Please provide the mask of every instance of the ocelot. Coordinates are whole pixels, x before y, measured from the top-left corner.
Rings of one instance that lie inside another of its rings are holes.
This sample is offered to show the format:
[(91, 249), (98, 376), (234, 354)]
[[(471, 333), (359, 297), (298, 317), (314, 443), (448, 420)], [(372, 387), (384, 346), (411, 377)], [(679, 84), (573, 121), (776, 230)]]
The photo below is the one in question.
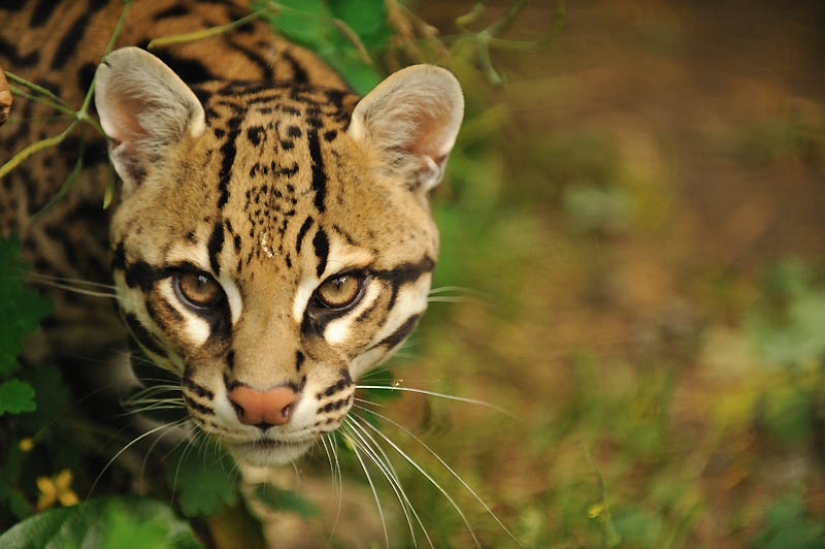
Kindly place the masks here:
[[(19, 233), (34, 282), (54, 300), (54, 310), (23, 356), (24, 361), (57, 360), (86, 384), (111, 379), (111, 357), (120, 356), (131, 336), (149, 360), (177, 376), (191, 423), (227, 448), (237, 459), (258, 465), (281, 464), (297, 458), (322, 437), (339, 427), (353, 404), (354, 381), (388, 357), (414, 329), (425, 308), (440, 241), (429, 210), (428, 193), (440, 181), (463, 116), (463, 96), (457, 80), (446, 69), (420, 64), (393, 74), (362, 99), (353, 94), (339, 76), (308, 51), (275, 36), (267, 22), (256, 20), (205, 39), (186, 41), (148, 52), (144, 48), (151, 39), (222, 26), (250, 13), (244, 2), (138, 1), (133, 3), (112, 52), (102, 58), (125, 4), (121, 1), (89, 0), (65, 2), (11, 0), (0, 6), (0, 66), (44, 88), (79, 110), (93, 81), (96, 119), (76, 125), (58, 146), (34, 155), (0, 181), (0, 234)], [(0, 130), (0, 161), (6, 161), (28, 144), (66, 130), (67, 121), (54, 121), (55, 106), (17, 97), (10, 121)], [(111, 164), (120, 182), (111, 208), (101, 207), (111, 176)], [(61, 200), (52, 201), (71, 174), (74, 182)], [(117, 306), (90, 294), (112, 290)]]

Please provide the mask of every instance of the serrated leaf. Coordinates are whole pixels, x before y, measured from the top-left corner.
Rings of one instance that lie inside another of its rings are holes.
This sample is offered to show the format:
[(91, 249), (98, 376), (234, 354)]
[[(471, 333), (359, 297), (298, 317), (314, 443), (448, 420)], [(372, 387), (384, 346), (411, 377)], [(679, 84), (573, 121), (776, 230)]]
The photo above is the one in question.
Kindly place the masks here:
[(262, 484), (256, 486), (254, 491), (255, 497), (272, 509), (278, 511), (284, 511), (294, 513), (303, 518), (309, 518), (322, 515), (321, 511), (312, 503), (290, 490), (284, 490), (268, 484)]
[(20, 368), (16, 358), (22, 350), (22, 340), (24, 336), (36, 330), (39, 324), (39, 320), (51, 311), (51, 302), (26, 285), (24, 277), (27, 267), (20, 257), (20, 246), (18, 238), (0, 239), (0, 377), (8, 377)]
[(219, 512), (223, 505), (233, 505), (238, 495), (236, 470), (233, 461), (227, 454), (210, 451), (204, 453), (204, 449), (190, 446), (184, 449), (176, 467), (169, 472), (169, 482), (177, 494), (181, 511), (188, 517), (211, 515)]
[(14, 379), (0, 383), (0, 417), (7, 413), (12, 414), (17, 414), (34, 411), (36, 407), (34, 398), (35, 392), (31, 385), (25, 382)]
[(137, 547), (194, 549), (200, 546), (193, 536), (188, 524), (175, 516), (171, 508), (159, 501), (144, 497), (132, 496), (116, 496), (93, 499), (75, 507), (54, 509), (34, 516), (16, 525), (0, 536), (0, 547), (7, 549), (55, 549), (89, 547)]

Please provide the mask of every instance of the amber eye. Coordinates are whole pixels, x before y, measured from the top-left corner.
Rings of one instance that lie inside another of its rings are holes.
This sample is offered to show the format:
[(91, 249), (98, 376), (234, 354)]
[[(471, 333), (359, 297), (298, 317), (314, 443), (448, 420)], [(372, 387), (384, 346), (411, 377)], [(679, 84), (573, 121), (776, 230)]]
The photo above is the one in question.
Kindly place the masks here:
[(221, 302), (224, 296), (222, 288), (214, 278), (208, 274), (203, 272), (183, 271), (175, 277), (176, 290), (186, 303), (197, 308), (213, 308)]
[(363, 276), (358, 273), (348, 273), (346, 274), (338, 275), (328, 279), (318, 287), (315, 293), (316, 297), (320, 304), (328, 308), (335, 309), (341, 309), (351, 305), (360, 297), (363, 283)]

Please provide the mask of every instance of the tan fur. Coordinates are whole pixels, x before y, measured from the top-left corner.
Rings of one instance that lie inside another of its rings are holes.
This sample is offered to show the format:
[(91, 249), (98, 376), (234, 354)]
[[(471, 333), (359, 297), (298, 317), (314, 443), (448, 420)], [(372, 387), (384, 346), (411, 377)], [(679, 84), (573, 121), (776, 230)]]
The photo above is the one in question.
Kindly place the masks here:
[[(238, 34), (237, 39), (253, 43), (259, 55), (277, 57), (277, 51), (302, 60), (307, 81), (298, 81), (294, 62), (291, 76), (265, 81), (227, 60), (218, 62), (208, 42), (183, 46), (177, 52), (219, 69), (220, 79), (190, 87), (154, 56), (132, 47), (114, 51), (97, 70), (95, 100), (103, 128), (110, 139), (110, 158), (124, 185), (110, 225), (112, 272), (121, 314), (150, 359), (181, 376), (184, 398), (194, 422), (244, 460), (265, 466), (294, 459), (324, 434), (338, 427), (353, 403), (354, 379), (390, 355), (403, 341), (423, 313), (438, 249), (438, 237), (425, 195), (439, 181), (460, 125), (463, 103), (459, 85), (447, 71), (431, 66), (411, 67), (389, 78), (359, 103), (320, 61), (276, 40)], [(279, 386), (293, 388), (297, 399), (285, 425), (245, 425), (230, 392), (239, 385), (262, 393)], [(338, 310), (325, 307), (315, 289), (338, 276), (358, 277), (363, 289), (351, 306)], [(183, 271), (220, 283), (224, 300), (205, 309), (187, 301), (177, 284)], [(150, 32), (184, 30), (164, 21)], [(153, 18), (137, 10), (135, 23)], [(136, 36), (131, 25), (124, 36)]]

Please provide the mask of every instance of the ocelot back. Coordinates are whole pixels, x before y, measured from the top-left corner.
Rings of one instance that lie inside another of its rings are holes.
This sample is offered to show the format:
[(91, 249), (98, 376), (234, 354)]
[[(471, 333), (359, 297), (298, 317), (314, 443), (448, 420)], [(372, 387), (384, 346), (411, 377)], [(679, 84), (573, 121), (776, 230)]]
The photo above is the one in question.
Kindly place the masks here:
[[(403, 342), (425, 310), (439, 238), (429, 212), (427, 194), (439, 181), (462, 119), (463, 99), (457, 81), (446, 69), (418, 65), (393, 74), (362, 100), (352, 94), (338, 76), (309, 52), (276, 37), (267, 23), (258, 20), (211, 38), (181, 43), (150, 54), (138, 48), (156, 37), (185, 33), (228, 23), (249, 13), (243, 2), (134, 1), (114, 51), (98, 66), (124, 5), (121, 1), (89, 0), (65, 2), (11, 0), (0, 7), (0, 66), (49, 90), (77, 110), (95, 76), (95, 107), (109, 144), (109, 157), (121, 182), (119, 195), (108, 212), (101, 207), (110, 172), (105, 141), (92, 125), (80, 123), (58, 147), (35, 155), (0, 181), (0, 231), (19, 233), (36, 277), (55, 300), (54, 312), (44, 324), (43, 338), (30, 346), (26, 360), (40, 360), (46, 354), (79, 370), (98, 370), (97, 361), (125, 347), (127, 330), (150, 359), (178, 376), (191, 420), (240, 459), (259, 465), (281, 464), (300, 455), (326, 433), (338, 427), (353, 403), (354, 380), (384, 359)], [(68, 120), (54, 122), (55, 108), (17, 97), (10, 120), (0, 131), (0, 162), (30, 143), (65, 130)], [(114, 284), (118, 310), (106, 301), (57, 288), (89, 283)], [(65, 196), (42, 213), (74, 168), (80, 155), (83, 168)]]

